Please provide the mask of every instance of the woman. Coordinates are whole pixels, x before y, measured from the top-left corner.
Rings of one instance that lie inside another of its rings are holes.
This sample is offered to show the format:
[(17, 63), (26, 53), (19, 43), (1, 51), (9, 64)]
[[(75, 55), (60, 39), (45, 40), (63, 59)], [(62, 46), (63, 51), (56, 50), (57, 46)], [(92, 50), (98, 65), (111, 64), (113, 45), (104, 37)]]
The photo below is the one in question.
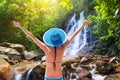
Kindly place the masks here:
[(72, 36), (67, 39), (66, 37), (66, 33), (61, 29), (55, 28), (53, 28), (45, 32), (44, 36), (43, 34), (43, 39), (44, 43), (38, 39), (30, 32), (23, 27), (20, 22), (13, 21), (13, 25), (19, 28), (30, 38), (43, 50), (46, 56), (46, 64), (45, 79), (43, 80), (63, 80), (62, 75), (61, 62), (62, 64), (62, 58), (65, 50), (72, 41), (74, 38), (86, 24), (90, 24), (92, 22), (89, 20), (85, 20), (79, 29), (76, 30), (72, 35)]

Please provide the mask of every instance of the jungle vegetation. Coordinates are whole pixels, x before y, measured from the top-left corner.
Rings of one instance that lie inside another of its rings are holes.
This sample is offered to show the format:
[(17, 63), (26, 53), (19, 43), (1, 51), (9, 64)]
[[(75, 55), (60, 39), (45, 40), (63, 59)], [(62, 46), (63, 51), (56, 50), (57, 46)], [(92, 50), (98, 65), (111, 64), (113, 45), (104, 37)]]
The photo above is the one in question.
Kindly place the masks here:
[[(20, 29), (13, 27), (12, 22), (13, 20), (20, 21), (26, 29), (33, 33), (35, 36), (41, 40), (44, 33), (44, 32), (50, 28), (55, 27), (63, 28), (64, 29), (67, 22), (71, 17), (74, 13), (78, 13), (82, 11), (84, 11), (86, 16), (93, 22), (90, 26), (92, 29), (94, 25), (96, 28), (93, 32), (94, 36), (95, 34), (99, 40), (101, 40), (106, 47), (106, 48), (104, 51), (105, 54), (110, 48), (115, 54), (120, 54), (120, 4), (119, 6), (120, 2), (119, 0), (0, 0), (0, 42), (4, 42), (19, 43), (25, 45), (28, 50), (33, 50), (38, 48), (31, 39), (28, 38)], [(100, 49), (101, 51), (104, 49)]]

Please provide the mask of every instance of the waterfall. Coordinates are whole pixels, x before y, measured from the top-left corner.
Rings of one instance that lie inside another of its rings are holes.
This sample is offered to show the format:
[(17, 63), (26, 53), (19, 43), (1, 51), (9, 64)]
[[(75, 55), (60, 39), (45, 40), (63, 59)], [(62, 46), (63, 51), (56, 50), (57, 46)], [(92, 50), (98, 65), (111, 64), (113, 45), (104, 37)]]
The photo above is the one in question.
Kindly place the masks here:
[(23, 79), (22, 74), (17, 73), (17, 70), (16, 73), (15, 71), (16, 75), (14, 80), (29, 80), (30, 74), (32, 70), (31, 68), (27, 73), (26, 77), (24, 78)]
[[(91, 39), (92, 35), (91, 37), (91, 32), (90, 28), (86, 25), (74, 39), (71, 43), (70, 45), (65, 52), (64, 55), (76, 55), (85, 54), (86, 53), (86, 49), (89, 50), (89, 49), (88, 46), (89, 48), (88, 44), (90, 44), (91, 41), (92, 43), (92, 37)], [(84, 20), (85, 20), (84, 12), (82, 10), (82, 12), (78, 14), (74, 14), (70, 21), (69, 22), (66, 28), (67, 38), (68, 38), (82, 25), (83, 21)], [(83, 51), (81, 50), (86, 47), (87, 44), (88, 47)]]
[(30, 69), (27, 74), (26, 79), (27, 80), (29, 80), (30, 74), (32, 71), (32, 69)]

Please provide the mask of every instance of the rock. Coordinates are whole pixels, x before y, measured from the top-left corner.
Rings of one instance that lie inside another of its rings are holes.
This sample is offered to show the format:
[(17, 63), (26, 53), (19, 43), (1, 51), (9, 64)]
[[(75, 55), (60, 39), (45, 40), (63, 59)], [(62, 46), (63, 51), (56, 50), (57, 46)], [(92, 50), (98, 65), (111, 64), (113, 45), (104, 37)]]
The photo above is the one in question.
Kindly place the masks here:
[(107, 76), (104, 80), (120, 80), (120, 73), (116, 73), (118, 74), (111, 74)]
[(6, 55), (0, 54), (0, 57), (8, 61), (9, 59), (10, 58)]
[(25, 50), (26, 52), (26, 50), (25, 46), (24, 46), (20, 44), (12, 44), (11, 43), (10, 48), (12, 48), (16, 50), (20, 53), (24, 53)]
[(71, 73), (70, 76), (70, 80), (77, 80), (78, 78), (79, 77), (75, 74), (77, 73)]
[(118, 66), (116, 66), (115, 71), (118, 73), (120, 73), (120, 65)]
[(9, 60), (6, 61), (11, 65), (16, 65), (14, 64), (19, 63), (17, 61)]
[(2, 42), (4, 43), (0, 43), (0, 46), (6, 47), (10, 47), (10, 43), (6, 42)]
[(97, 66), (94, 62), (90, 62), (92, 63), (89, 63), (89, 67), (92, 69), (96, 69), (97, 67)]
[(110, 59), (109, 62), (111, 63), (117, 58), (115, 57), (114, 57)]
[(77, 73), (78, 79), (79, 80), (91, 80), (92, 78), (92, 76), (90, 72), (86, 70), (82, 69), (84, 70), (82, 70)]
[(11, 67), (4, 59), (0, 58), (0, 80), (12, 80), (12, 72), (10, 71), (12, 71)]
[(20, 44), (16, 44), (5, 42), (1, 43), (0, 42), (0, 46), (10, 48), (16, 49), (18, 52), (23, 53), (24, 53), (25, 49), (26, 50), (25, 46), (24, 46)]
[(64, 62), (62, 65), (63, 70), (63, 74), (66, 79), (64, 80), (68, 80), (70, 76), (71, 71), (72, 72), (75, 72), (75, 68), (74, 70), (71, 65), (72, 65), (71, 62)]
[(0, 52), (1, 50), (2, 54), (6, 55), (5, 54), (10, 58), (8, 59), (15, 60), (21, 60), (21, 57), (19, 52), (14, 49), (5, 47), (0, 47)]
[(31, 52), (27, 52), (25, 53), (25, 57), (28, 61), (29, 60), (37, 58), (40, 60), (42, 57), (43, 55), (39, 52), (41, 51), (29, 51)]
[[(20, 53), (21, 58), (24, 59), (25, 59), (25, 55), (24, 54), (26, 50), (25, 46), (24, 46), (21, 44), (16, 44), (5, 42), (4, 43), (0, 43), (1, 48), (2, 47), (4, 47), (8, 48), (9, 51), (10, 48), (15, 50), (19, 53)], [(1, 51), (1, 50), (0, 49), (0, 51)]]
[(87, 61), (88, 60), (87, 57), (82, 57), (82, 60), (81, 58), (80, 63), (83, 63)]
[(108, 74), (115, 73), (115, 69), (114, 68), (111, 64), (104, 62), (102, 64), (97, 66), (97, 70), (99, 74), (108, 75)]
[(77, 55), (66, 55), (68, 56), (64, 56), (62, 60), (62, 63), (74, 61), (76, 59), (80, 57)]
[(2, 54), (9, 54), (7, 55), (12, 54), (14, 54), (19, 55), (20, 53), (16, 51), (16, 50), (11, 48), (3, 47), (0, 46), (0, 50)]
[(79, 51), (79, 55), (85, 55), (90, 53), (91, 50), (92, 52), (92, 50), (94, 46), (95, 45), (91, 45), (87, 44)]
[(25, 54), (24, 54), (26, 50), (25, 46), (24, 46), (20, 44), (12, 44), (11, 43), (10, 48), (12, 48), (19, 52), (21, 56), (22, 60), (25, 60)]

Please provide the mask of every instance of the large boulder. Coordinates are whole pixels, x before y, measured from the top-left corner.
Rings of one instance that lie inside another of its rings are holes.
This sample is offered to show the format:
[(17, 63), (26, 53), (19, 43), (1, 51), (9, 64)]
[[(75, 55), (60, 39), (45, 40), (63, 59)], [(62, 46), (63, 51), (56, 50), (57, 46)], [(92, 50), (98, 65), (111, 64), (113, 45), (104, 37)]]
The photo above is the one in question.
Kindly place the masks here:
[(25, 52), (25, 58), (28, 60), (35, 59), (33, 60), (37, 59), (35, 60), (40, 60), (44, 55), (42, 51), (38, 50), (33, 50), (35, 51)]
[(68, 56), (64, 56), (62, 60), (62, 63), (71, 62), (76, 61), (74, 60), (79, 59), (79, 56), (77, 55), (66, 55)]
[(0, 46), (6, 47), (10, 47), (10, 43), (6, 42), (2, 42), (4, 43), (0, 43)]
[(5, 47), (1, 47), (0, 45), (0, 50), (1, 54), (6, 55), (10, 58), (8, 59), (15, 60), (21, 60), (21, 56), (19, 52), (14, 49)]
[(116, 73), (118, 74), (111, 74), (107, 76), (104, 80), (120, 80), (120, 73)]
[(78, 80), (92, 80), (92, 76), (90, 72), (86, 70), (82, 69), (84, 70), (79, 70), (77, 74), (78, 78)]
[(0, 80), (12, 80), (12, 71), (11, 67), (4, 59), (0, 58)]
[(24, 46), (21, 44), (16, 44), (5, 42), (1, 43), (0, 42), (0, 46), (5, 47), (16, 49), (18, 52), (23, 53), (24, 53), (25, 49), (26, 50), (25, 46)]
[(16, 44), (5, 42), (4, 43), (0, 43), (0, 46), (8, 48), (10, 48), (14, 49), (18, 52), (19, 52), (23, 60), (24, 58), (25, 60), (25, 55), (24, 54), (26, 50), (25, 46), (21, 44)]

